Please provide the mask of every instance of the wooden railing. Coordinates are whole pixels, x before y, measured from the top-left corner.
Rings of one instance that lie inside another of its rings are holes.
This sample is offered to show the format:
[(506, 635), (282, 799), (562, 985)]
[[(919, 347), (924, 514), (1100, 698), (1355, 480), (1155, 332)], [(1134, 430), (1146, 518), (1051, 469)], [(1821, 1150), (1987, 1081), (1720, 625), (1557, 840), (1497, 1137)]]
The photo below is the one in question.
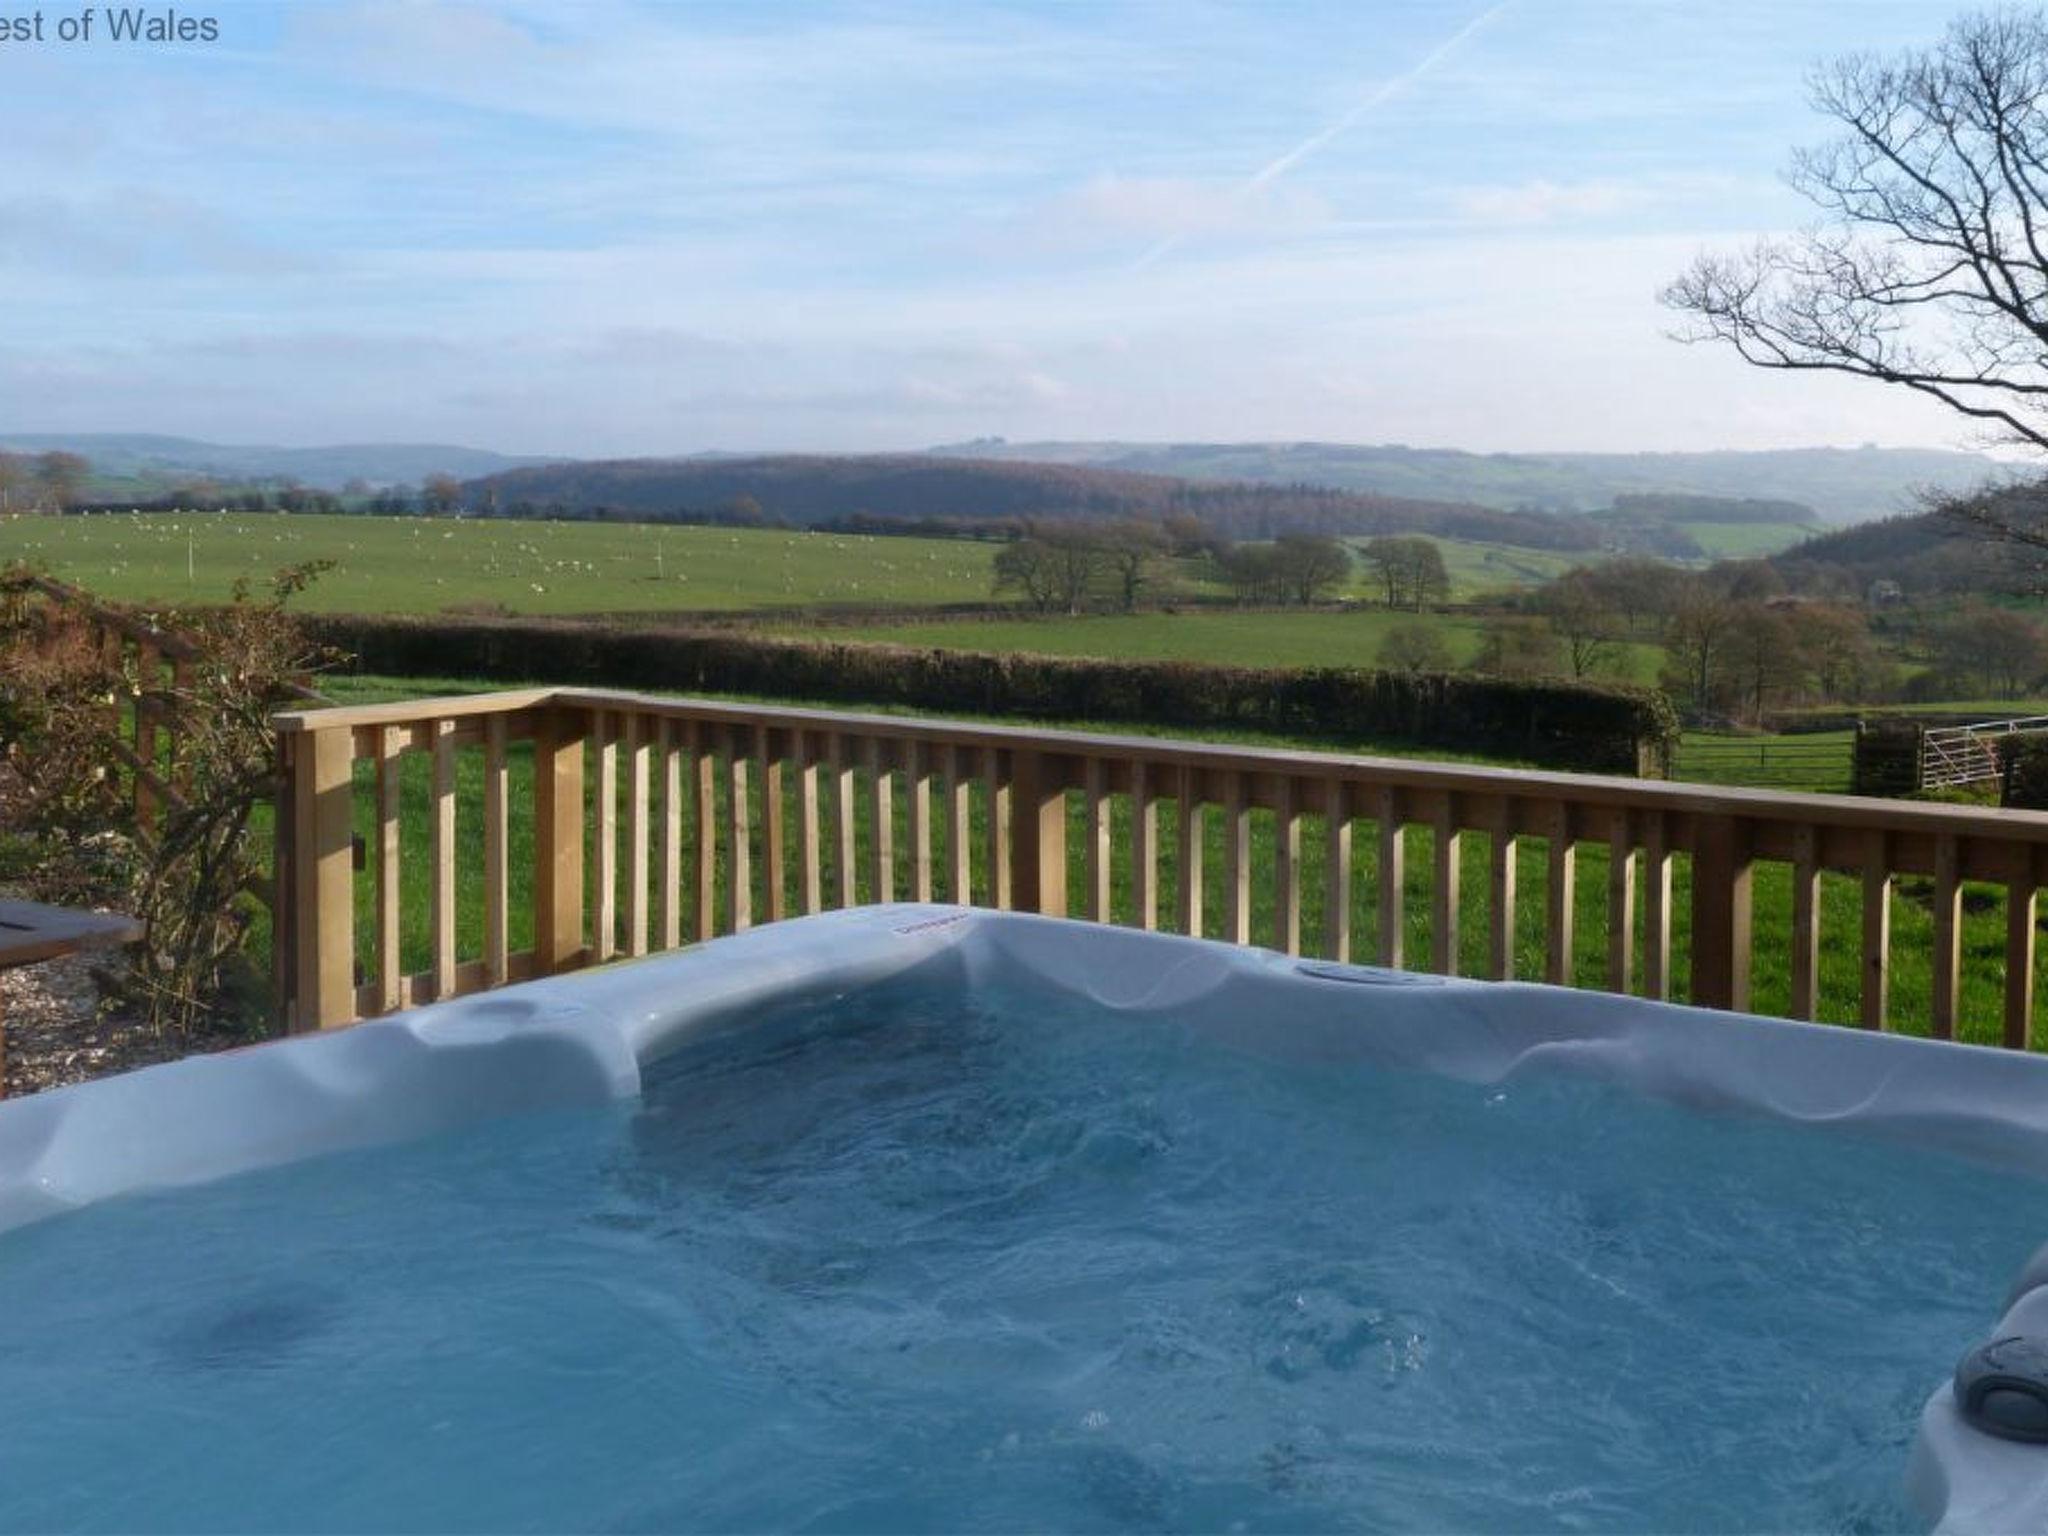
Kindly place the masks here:
[[(1981, 1034), (2023, 1047), (2033, 1032), (2036, 890), (2048, 874), (2048, 815), (1087, 734), (555, 688), (285, 714), (277, 718), (289, 816), (281, 816), (288, 1019), (303, 1030), (832, 908), (915, 897), (1126, 922), (1344, 960), (1457, 971), (1462, 949), (1483, 950), (1482, 976), (1516, 975), (1518, 915), (1527, 930), (1520, 855), (1541, 840), (1541, 979), (1674, 997), (1673, 935), (1684, 935), (1690, 1002), (1740, 1010), (1751, 1002), (1755, 872), (1781, 862), (1790, 873), (1789, 929), (1771, 942), (1789, 971), (1786, 1013), (1816, 1016), (1825, 874), (1848, 875), (1861, 893), (1859, 1021), (1882, 1028), (1888, 1019), (1895, 879), (1931, 881), (1926, 1019), (1935, 1036), (1954, 1036), (1960, 1007), (1964, 882), (1991, 882), (2006, 892), (2002, 1020)], [(425, 965), (408, 967), (407, 869), (424, 856)], [(1485, 898), (1461, 889), (1467, 837), (1485, 841)], [(1371, 852), (1375, 910), (1360, 910), (1353, 850)], [(1605, 899), (1580, 900), (1580, 851), (1597, 856)], [(1424, 829), (1430, 873), (1407, 867), (1412, 828)], [(408, 790), (404, 764), (425, 761), (424, 803)], [(1486, 943), (1461, 944), (1461, 925), (1483, 911)], [(1682, 912), (1674, 901), (1674, 866), (1683, 859), (1690, 891)], [(359, 900), (370, 930), (358, 949)]]

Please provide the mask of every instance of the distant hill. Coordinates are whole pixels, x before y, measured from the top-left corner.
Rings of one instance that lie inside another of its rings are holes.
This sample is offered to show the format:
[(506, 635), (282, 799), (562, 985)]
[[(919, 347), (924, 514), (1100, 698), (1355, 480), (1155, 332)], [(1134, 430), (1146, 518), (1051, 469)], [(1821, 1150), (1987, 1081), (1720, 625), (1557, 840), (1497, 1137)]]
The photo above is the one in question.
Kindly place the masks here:
[(988, 439), (931, 450), (938, 455), (1091, 466), (1204, 479), (1320, 485), (1408, 498), (1468, 503), (1497, 508), (1585, 511), (1613, 506), (1620, 497), (1649, 493), (1682, 493), (1724, 498), (1791, 501), (1814, 509), (1832, 522), (1859, 522), (1909, 509), (1918, 488), (1963, 491), (2001, 474), (2000, 462), (1981, 455), (1939, 450), (1875, 448), (1620, 454), (1475, 454), (1457, 450), (1307, 442), (1253, 443), (1010, 442)]
[(1294, 485), (1189, 482), (1162, 475), (1052, 463), (1002, 462), (922, 455), (869, 455), (580, 461), (506, 471), (465, 484), (466, 504), (504, 514), (656, 520), (715, 514), (743, 505), (766, 521), (807, 527), (858, 517), (976, 521), (1094, 519), (1190, 514), (1235, 539), (1266, 538), (1285, 531), (1361, 535), (1412, 531), (1539, 550), (1599, 550), (1610, 535), (1589, 519)]
[(1793, 591), (1866, 592), (1873, 582), (1895, 582), (1906, 595), (1995, 591), (2014, 584), (2021, 572), (2010, 549), (1973, 536), (1954, 522), (1934, 512), (1896, 515), (1809, 539), (1770, 558)]
[(450, 445), (428, 444), (369, 444), (303, 448), (221, 444), (177, 437), (145, 434), (13, 433), (0, 433), (0, 450), (20, 452), (69, 451), (85, 456), (99, 476), (168, 483), (198, 476), (238, 480), (296, 480), (310, 487), (335, 491), (354, 478), (374, 485), (415, 484), (428, 475), (444, 473), (465, 479), (548, 461)]

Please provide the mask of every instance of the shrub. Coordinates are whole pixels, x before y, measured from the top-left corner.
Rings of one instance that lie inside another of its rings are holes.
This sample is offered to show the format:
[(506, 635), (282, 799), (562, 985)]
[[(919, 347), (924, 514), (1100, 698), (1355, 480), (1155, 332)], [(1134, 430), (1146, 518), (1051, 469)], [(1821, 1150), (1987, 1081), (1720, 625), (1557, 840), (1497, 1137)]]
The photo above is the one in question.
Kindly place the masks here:
[(1608, 772), (1659, 772), (1677, 725), (1668, 703), (1647, 691), (1615, 686), (1346, 669), (1255, 669), (1160, 661), (1128, 661), (938, 650), (820, 640), (787, 640), (731, 631), (668, 630), (546, 620), (497, 621), (321, 614), (296, 619), (310, 639), (354, 655), (365, 672), (405, 676), (458, 676), (900, 706), (983, 715), (1222, 728), (1321, 738), (1341, 747), (1388, 740)]

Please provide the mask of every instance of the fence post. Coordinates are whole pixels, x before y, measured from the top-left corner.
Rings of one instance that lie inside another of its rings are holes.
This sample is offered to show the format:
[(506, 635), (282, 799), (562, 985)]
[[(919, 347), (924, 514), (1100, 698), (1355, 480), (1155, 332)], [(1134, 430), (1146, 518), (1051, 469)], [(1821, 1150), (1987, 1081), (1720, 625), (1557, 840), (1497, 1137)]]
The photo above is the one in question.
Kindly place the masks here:
[[(588, 722), (574, 711), (555, 709), (543, 712), (534, 732), (534, 949), (536, 974), (545, 976), (575, 967), (584, 945), (584, 747)], [(699, 837), (709, 836), (708, 828), (698, 827)]]
[(1012, 851), (1011, 856), (1012, 906), (1015, 910), (1064, 917), (1067, 911), (1067, 876), (1066, 853), (1067, 812), (1064, 782), (1054, 773), (1048, 754), (1018, 748), (1012, 752)]
[(352, 730), (345, 727), (307, 730), (296, 737), (291, 750), (292, 894), (297, 957), (292, 1027), (297, 1032), (350, 1023), (356, 1016), (354, 988), (352, 817)]
[(1693, 853), (1691, 910), (1692, 968), (1691, 1001), (1694, 1005), (1745, 1012), (1749, 1005), (1752, 934), (1752, 852), (1748, 824), (1733, 817), (1701, 815), (1697, 819)]

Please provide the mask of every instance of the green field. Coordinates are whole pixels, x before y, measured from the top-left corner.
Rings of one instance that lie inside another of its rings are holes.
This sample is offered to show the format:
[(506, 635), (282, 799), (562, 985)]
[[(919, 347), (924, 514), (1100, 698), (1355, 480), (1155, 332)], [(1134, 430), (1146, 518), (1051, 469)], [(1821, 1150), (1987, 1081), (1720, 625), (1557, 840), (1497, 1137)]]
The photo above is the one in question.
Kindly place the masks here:
[[(1962, 1038), (1991, 1042), (1999, 1033), (2004, 922), (2002, 889), (1972, 884), (1964, 890)], [(1926, 1031), (1932, 918), (1926, 881), (1900, 879), (1893, 894), (1892, 1027), (1912, 1034)], [(1846, 1023), (1857, 1017), (1861, 887), (1852, 878), (1829, 875), (1823, 881), (1820, 982), (1822, 1018)], [(427, 860), (429, 809), (426, 763), (410, 756), (403, 781), (404, 967), (417, 972), (429, 964)], [(1754, 1008), (1780, 1014), (1788, 1006), (1791, 881), (1787, 866), (1766, 863), (1755, 876)], [(481, 812), (481, 752), (459, 752), (459, 956), (472, 959), (482, 948), (482, 855), (474, 835)], [(1574, 977), (1580, 985), (1597, 986), (1605, 973), (1606, 853), (1590, 842), (1579, 851)], [(514, 950), (531, 945), (531, 755), (521, 747), (512, 753), (511, 931)], [(1487, 960), (1489, 836), (1469, 831), (1462, 838), (1459, 971), (1484, 975)], [(1540, 837), (1519, 838), (1520, 894), (1516, 910), (1515, 974), (1528, 980), (1542, 975), (1546, 844)], [(1426, 966), (1433, 841), (1425, 828), (1406, 832), (1408, 875), (1403, 898), (1407, 964)], [(1375, 838), (1363, 823), (1354, 838), (1354, 959), (1371, 961), (1378, 886)], [(1303, 933), (1312, 952), (1320, 945), (1323, 906), (1322, 835), (1319, 818), (1309, 815), (1303, 828)], [(1253, 816), (1254, 942), (1272, 943), (1272, 817), (1261, 811)], [(331, 691), (345, 703), (476, 690), (457, 680), (335, 679)], [(1119, 798), (1113, 808), (1114, 916), (1131, 919), (1128, 805)], [(1213, 810), (1206, 819), (1208, 883), (1203, 930), (1213, 935), (1222, 928), (1222, 827)], [(1689, 866), (1682, 856), (1674, 861), (1674, 974), (1682, 997), (1687, 974)], [(1160, 918), (1172, 930), (1176, 874), (1171, 803), (1161, 807)], [(864, 778), (856, 798), (859, 899), (870, 899), (871, 794)], [(359, 955), (373, 965), (370, 923), (375, 861), (357, 877)], [(909, 890), (907, 809), (899, 792), (896, 811), (897, 895)], [(372, 833), (369, 764), (358, 766), (358, 832)], [(978, 834), (973, 849), (976, 900), (986, 897), (984, 846)], [(1070, 909), (1085, 911), (1082, 860), (1074, 857)], [(1070, 848), (1083, 844), (1079, 796), (1071, 798)], [(1327, 744), (1267, 738), (1265, 745), (1315, 747)], [(721, 856), (717, 918), (724, 914), (724, 870)], [(2048, 1009), (2048, 968), (2042, 968), (2042, 1006)], [(793, 870), (784, 886), (795, 911)], [(976, 790), (976, 827), (986, 813)], [(757, 868), (755, 902), (764, 901)], [(829, 862), (825, 890), (835, 888)]]
[(1818, 532), (1814, 525), (1794, 523), (1741, 523), (1685, 522), (1676, 526), (1689, 536), (1713, 559), (1754, 558), (1769, 555), (1788, 548)]
[[(1541, 584), (1594, 558), (1592, 554), (1572, 554), (1445, 538), (1436, 538), (1450, 581), (1453, 601), (1464, 601), (1481, 596)], [(1369, 597), (1374, 595), (1367, 581), (1353, 581), (1354, 594)], [(1351, 541), (1355, 548), (1362, 541)]]
[[(1278, 667), (1372, 667), (1379, 663), (1380, 649), (1390, 629), (1420, 621), (1439, 631), (1453, 668), (1468, 665), (1480, 647), (1482, 631), (1477, 620), (1447, 613), (1417, 615), (1362, 608), (1350, 612), (1194, 611), (1040, 619), (930, 621), (864, 624), (833, 631), (850, 639), (874, 640), (923, 647)], [(1626, 646), (1611, 676), (1652, 683), (1662, 656), (1658, 647), (1637, 644)], [(776, 626), (788, 633), (814, 633), (796, 625)]]
[(278, 567), (322, 558), (337, 562), (298, 602), (307, 609), (425, 614), (472, 605), (500, 605), (515, 612), (544, 614), (676, 610), (732, 610), (802, 604), (928, 604), (988, 601), (994, 545), (974, 542), (656, 525), (226, 513), (0, 518), (0, 563), (24, 558), (116, 601), (172, 604), (222, 602), (240, 577), (259, 588)]

